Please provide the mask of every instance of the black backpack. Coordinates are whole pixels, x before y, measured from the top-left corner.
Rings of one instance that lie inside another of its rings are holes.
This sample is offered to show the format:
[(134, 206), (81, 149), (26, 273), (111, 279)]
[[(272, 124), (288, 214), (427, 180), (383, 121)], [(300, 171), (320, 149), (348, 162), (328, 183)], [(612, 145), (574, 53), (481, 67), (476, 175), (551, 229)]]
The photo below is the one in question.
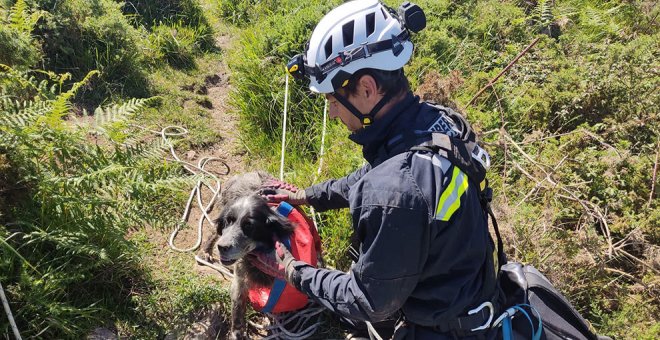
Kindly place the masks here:
[[(511, 320), (511, 335), (519, 339), (533, 338), (534, 333), (538, 333), (538, 338), (551, 340), (560, 339), (582, 339), (587, 340), (610, 339), (606, 337), (597, 336), (592, 330), (588, 323), (575, 309), (570, 303), (550, 282), (545, 276), (532, 266), (514, 262), (509, 262), (501, 267), (498, 283), (504, 298), (499, 312), (514, 311), (514, 316)], [(539, 327), (539, 315), (541, 319), (541, 327)], [(512, 308), (518, 305), (520, 309)], [(502, 328), (501, 333), (506, 332)]]

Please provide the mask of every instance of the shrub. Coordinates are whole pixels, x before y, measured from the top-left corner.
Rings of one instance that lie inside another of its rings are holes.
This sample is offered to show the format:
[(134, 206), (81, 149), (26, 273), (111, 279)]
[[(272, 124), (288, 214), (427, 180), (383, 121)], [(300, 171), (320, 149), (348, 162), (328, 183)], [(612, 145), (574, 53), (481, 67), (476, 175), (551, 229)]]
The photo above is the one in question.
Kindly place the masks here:
[[(96, 72), (63, 93), (57, 90), (68, 77), (55, 75), (53, 82), (39, 84), (26, 73), (4, 67), (0, 77), (0, 157), (2, 169), (14, 169), (15, 175), (1, 170), (0, 179), (12, 177), (21, 179), (4, 187), (2, 197), (12, 197), (8, 207), (4, 207), (0, 232), (0, 278), (6, 290), (23, 337), (78, 338), (91, 327), (103, 324), (106, 320), (136, 313), (131, 294), (150, 290), (150, 281), (133, 243), (125, 238), (127, 230), (147, 225), (155, 226), (176, 223), (171, 213), (186, 200), (182, 189), (191, 185), (198, 179), (183, 176), (179, 165), (162, 161), (163, 145), (128, 124), (144, 106), (154, 104), (155, 99), (131, 100), (124, 104), (96, 111), (97, 125), (74, 124), (69, 100)], [(11, 95), (17, 83), (32, 89), (34, 93), (28, 101), (15, 100)], [(8, 333), (9, 324), (0, 320), (0, 329)], [(139, 320), (145, 316), (132, 316)]]
[(0, 4), (0, 63), (20, 68), (28, 68), (36, 65), (41, 56), (39, 48), (32, 39), (31, 35), (37, 22), (43, 14), (39, 11), (31, 11), (28, 7), (24, 0), (18, 0), (8, 11)]
[(171, 66), (179, 68), (190, 68), (194, 67), (194, 57), (201, 49), (199, 42), (204, 40), (203, 36), (205, 33), (199, 29), (192, 27), (185, 26), (180, 23), (172, 25), (159, 24), (152, 27), (152, 32), (149, 34), (148, 39), (150, 46), (155, 52), (152, 58), (154, 64), (162, 60), (167, 61)]
[(110, 0), (97, 0), (93, 1), (71, 0), (56, 2), (47, 8), (47, 0), (38, 1), (50, 14), (43, 24), (39, 25), (36, 33), (43, 47), (45, 68), (57, 72), (70, 72), (75, 79), (80, 79), (93, 69), (101, 72), (99, 77), (78, 92), (77, 98), (92, 107), (107, 98), (115, 96), (142, 97), (148, 96), (148, 86), (144, 73), (144, 62), (140, 48), (141, 42), (139, 33), (122, 13), (120, 4)]

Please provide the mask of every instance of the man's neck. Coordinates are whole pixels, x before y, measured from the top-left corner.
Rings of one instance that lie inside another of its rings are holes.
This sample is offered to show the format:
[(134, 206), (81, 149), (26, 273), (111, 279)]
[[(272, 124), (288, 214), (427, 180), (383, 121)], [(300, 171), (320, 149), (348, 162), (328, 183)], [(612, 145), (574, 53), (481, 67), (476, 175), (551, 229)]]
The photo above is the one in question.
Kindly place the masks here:
[(394, 97), (377, 112), (374, 117), (374, 121), (379, 119), (394, 106), (404, 99), (409, 91), (403, 91)]

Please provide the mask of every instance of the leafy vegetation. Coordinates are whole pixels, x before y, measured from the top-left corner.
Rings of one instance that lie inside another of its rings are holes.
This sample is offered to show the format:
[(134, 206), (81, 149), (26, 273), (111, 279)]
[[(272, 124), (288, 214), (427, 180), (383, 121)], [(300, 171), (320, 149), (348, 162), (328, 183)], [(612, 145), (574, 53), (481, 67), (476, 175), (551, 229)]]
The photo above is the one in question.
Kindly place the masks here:
[[(650, 2), (570, 1), (417, 1), (426, 12), (429, 26), (414, 38), (417, 50), (406, 71), (416, 92), (423, 98), (443, 103), (460, 109), (481, 133), (494, 161), (490, 177), (496, 192), (495, 206), (505, 230), (507, 251), (512, 258), (534, 264), (549, 276), (601, 333), (627, 338), (654, 338), (658, 336), (659, 292), (658, 190), (653, 191), (659, 144), (658, 44), (660, 36), (655, 21), (660, 9)], [(236, 87), (232, 97), (237, 112), (243, 116), (244, 131), (255, 140), (250, 151), (262, 161), (257, 164), (276, 172), (279, 155), (277, 142), (281, 137), (285, 75), (282, 67), (291, 56), (302, 51), (315, 23), (334, 3), (281, 1), (261, 2), (258, 11), (245, 10), (251, 1), (224, 1), (222, 15), (243, 29), (239, 49), (228, 59)], [(316, 180), (323, 99), (308, 95), (303, 84), (290, 84), (289, 111), (285, 178), (305, 187)], [(347, 143), (343, 128), (331, 123), (326, 141), (327, 150), (320, 179), (341, 176), (361, 165), (360, 152)], [(346, 235), (350, 223), (344, 214), (332, 213), (320, 215), (324, 246), (332, 264), (345, 269)], [(498, 82), (472, 104), (468, 105), (473, 96), (537, 36), (541, 40)]]
[[(181, 68), (181, 59), (189, 65), (208, 64), (217, 54), (212, 44), (213, 32), (202, 16), (193, 21), (171, 13), (152, 13), (148, 25), (137, 19), (139, 14), (122, 13), (123, 7), (112, 1), (0, 1), (0, 145), (0, 279), (23, 337), (52, 338), (82, 338), (94, 327), (109, 326), (123, 337), (146, 338), (162, 337), (188, 324), (215, 302), (226, 300), (227, 290), (209, 277), (200, 277), (191, 272), (190, 257), (177, 254), (158, 257), (149, 242), (167, 242), (145, 238), (148, 230), (155, 235), (179, 223), (176, 218), (187, 197), (186, 191), (200, 179), (186, 175), (178, 164), (166, 160), (165, 146), (151, 131), (171, 124), (184, 124), (190, 130), (190, 137), (178, 141), (181, 146), (203, 145), (218, 138), (211, 129), (208, 115), (197, 114), (208, 98), (182, 89), (193, 79), (206, 76), (203, 70)], [(160, 44), (153, 35), (169, 35), (177, 45)], [(4, 311), (0, 319), (2, 334), (11, 333)], [(187, 2), (188, 13), (202, 13), (198, 3)], [(147, 97), (152, 94), (164, 95), (145, 99), (130, 99), (125, 96)], [(95, 103), (106, 103), (95, 110)]]
[[(241, 0), (183, 0), (119, 2), (108, 0), (0, 0), (0, 278), (24, 338), (81, 338), (96, 326), (111, 325), (122, 337), (160, 338), (194, 319), (215, 302), (227, 302), (227, 291), (213, 279), (191, 273), (189, 257), (169, 253), (160, 259), (161, 230), (174, 226), (188, 189), (199, 178), (187, 176), (177, 164), (164, 160), (163, 144), (150, 132), (172, 124), (185, 125), (191, 133), (176, 146), (204, 148), (218, 140), (207, 111), (209, 99), (201, 88), (216, 63), (226, 61), (231, 71), (231, 106), (239, 116), (248, 165), (278, 173), (282, 120), (286, 83), (284, 65), (291, 56), (301, 52), (317, 21), (341, 1)], [(494, 161), (489, 176), (496, 193), (495, 207), (511, 258), (533, 264), (550, 277), (601, 334), (630, 339), (660, 337), (660, 212), (657, 177), (660, 121), (658, 5), (651, 1), (530, 1), (418, 0), (428, 17), (428, 27), (413, 38), (417, 48), (406, 72), (420, 97), (453, 106), (465, 114), (479, 132)], [(360, 149), (345, 137), (348, 133), (339, 122), (328, 122), (321, 172), (319, 172), (324, 99), (308, 93), (305, 85), (288, 78), (289, 87), (285, 179), (301, 186), (344, 175), (363, 165)], [(329, 264), (346, 270), (350, 223), (346, 211), (316, 214)], [(470, 105), (474, 95), (536, 37), (540, 41), (503, 76)], [(235, 34), (238, 40), (228, 52), (214, 45), (218, 33)], [(0, 331), (10, 334), (8, 320), (0, 312)]]

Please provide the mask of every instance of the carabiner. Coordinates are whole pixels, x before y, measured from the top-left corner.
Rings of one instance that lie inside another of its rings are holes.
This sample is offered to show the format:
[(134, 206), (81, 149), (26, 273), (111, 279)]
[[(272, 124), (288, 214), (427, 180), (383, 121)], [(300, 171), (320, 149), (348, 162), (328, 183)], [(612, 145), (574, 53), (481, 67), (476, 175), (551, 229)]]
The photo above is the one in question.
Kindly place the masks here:
[(477, 307), (473, 309), (468, 311), (468, 315), (472, 315), (475, 314), (481, 310), (486, 307), (488, 307), (489, 311), (489, 317), (487, 321), (481, 326), (471, 329), (471, 331), (476, 331), (486, 329), (490, 327), (492, 319), (493, 319), (494, 312), (494, 308), (493, 304), (489, 301), (486, 301)]

